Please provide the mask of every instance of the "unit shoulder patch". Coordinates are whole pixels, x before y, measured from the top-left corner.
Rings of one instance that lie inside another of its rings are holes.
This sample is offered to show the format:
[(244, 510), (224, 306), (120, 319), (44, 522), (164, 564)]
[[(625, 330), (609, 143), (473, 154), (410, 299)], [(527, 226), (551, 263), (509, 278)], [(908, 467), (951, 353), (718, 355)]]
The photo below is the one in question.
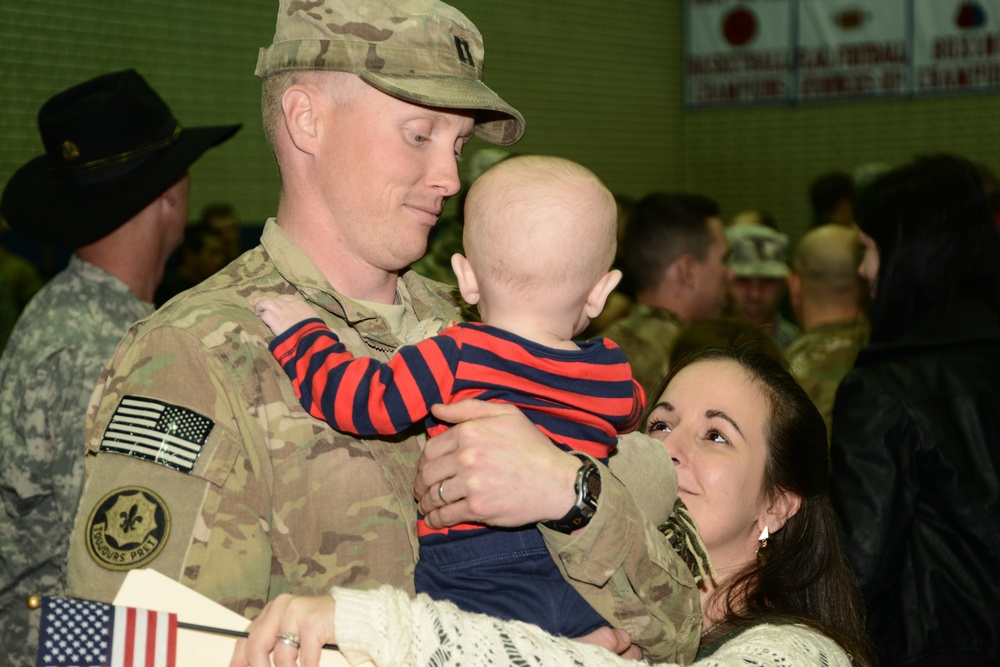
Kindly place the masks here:
[(122, 571), (144, 566), (158, 556), (165, 545), (170, 532), (171, 519), (168, 508), (160, 496), (148, 489), (136, 486), (117, 488), (109, 493), (96, 504), (88, 519), (86, 541), (89, 554), (98, 565), (109, 570)]

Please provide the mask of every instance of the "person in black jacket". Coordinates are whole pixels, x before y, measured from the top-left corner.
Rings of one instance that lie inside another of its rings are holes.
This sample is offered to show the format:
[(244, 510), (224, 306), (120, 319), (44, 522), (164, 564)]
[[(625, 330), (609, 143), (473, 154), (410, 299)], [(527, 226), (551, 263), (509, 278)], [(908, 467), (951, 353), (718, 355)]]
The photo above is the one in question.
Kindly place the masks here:
[(881, 654), (882, 665), (1000, 665), (1000, 323), (1000, 238), (975, 168), (961, 157), (940, 155), (919, 158), (876, 179), (862, 194), (855, 211), (866, 253), (859, 270), (872, 288), (871, 341), (837, 392), (832, 426), (832, 499), (845, 528), (849, 555), (869, 607), (869, 630)]

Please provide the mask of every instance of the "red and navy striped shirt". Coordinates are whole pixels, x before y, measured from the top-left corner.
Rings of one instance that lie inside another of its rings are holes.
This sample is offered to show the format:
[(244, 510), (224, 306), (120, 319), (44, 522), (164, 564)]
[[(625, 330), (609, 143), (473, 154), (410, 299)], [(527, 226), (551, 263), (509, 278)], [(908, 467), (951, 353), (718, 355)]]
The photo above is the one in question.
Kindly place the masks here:
[[(630, 365), (621, 349), (610, 339), (595, 339), (579, 343), (580, 350), (565, 350), (546, 347), (495, 327), (479, 323), (461, 323), (419, 343), (401, 347), (391, 361), (383, 362), (365, 357), (355, 358), (318, 317), (299, 323), (274, 340), (269, 347), (290, 378), (302, 406), (314, 417), (322, 419), (339, 431), (365, 437), (397, 434), (423, 420), (432, 436), (448, 427), (430, 416), (430, 407), (439, 403), (449, 404), (469, 398), (514, 404), (554, 443), (566, 451), (580, 451), (605, 462), (619, 435), (637, 427), (646, 400), (642, 388), (633, 378)], [(431, 531), (420, 524), (421, 537)], [(482, 526), (455, 526), (453, 530)]]

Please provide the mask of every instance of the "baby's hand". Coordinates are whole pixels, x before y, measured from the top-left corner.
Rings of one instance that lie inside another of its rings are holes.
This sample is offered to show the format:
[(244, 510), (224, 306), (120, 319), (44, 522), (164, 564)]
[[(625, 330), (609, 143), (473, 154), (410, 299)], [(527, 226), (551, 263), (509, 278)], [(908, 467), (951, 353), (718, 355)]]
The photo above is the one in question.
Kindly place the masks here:
[(280, 295), (276, 297), (256, 297), (249, 299), (256, 315), (260, 317), (275, 335), (279, 335), (297, 323), (310, 318), (318, 317), (317, 312), (303, 299), (297, 295)]

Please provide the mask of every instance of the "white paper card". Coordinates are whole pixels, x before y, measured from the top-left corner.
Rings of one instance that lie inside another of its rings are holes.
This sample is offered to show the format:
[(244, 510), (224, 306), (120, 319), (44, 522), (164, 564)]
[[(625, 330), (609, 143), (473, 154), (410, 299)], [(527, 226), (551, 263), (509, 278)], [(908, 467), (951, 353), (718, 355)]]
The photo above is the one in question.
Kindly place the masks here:
[[(182, 622), (238, 631), (246, 630), (249, 620), (153, 569), (138, 569), (129, 572), (115, 599), (114, 604), (175, 613)], [(226, 667), (231, 659), (236, 641), (234, 637), (178, 628), (177, 665), (181, 667)], [(347, 667), (350, 665), (338, 651), (326, 650), (322, 652), (320, 667)]]

